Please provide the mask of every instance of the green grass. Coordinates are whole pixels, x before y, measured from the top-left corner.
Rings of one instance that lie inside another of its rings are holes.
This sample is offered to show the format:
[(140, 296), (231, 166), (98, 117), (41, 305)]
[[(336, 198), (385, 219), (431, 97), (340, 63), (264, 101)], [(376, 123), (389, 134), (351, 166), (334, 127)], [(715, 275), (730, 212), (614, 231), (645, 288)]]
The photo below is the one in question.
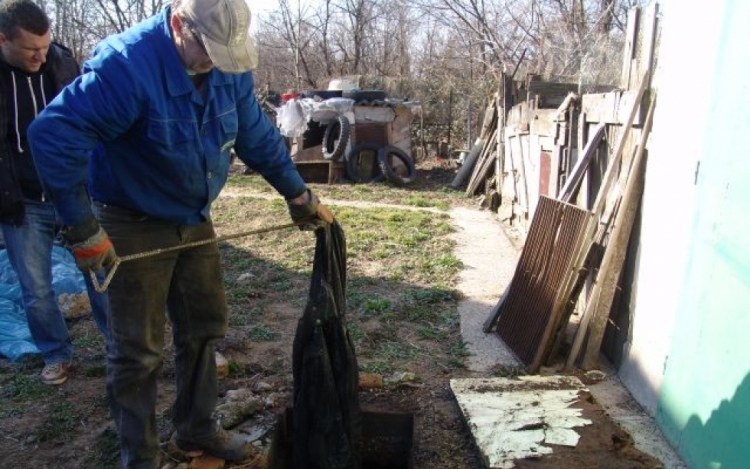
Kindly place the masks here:
[(259, 303), (244, 309), (237, 309), (230, 315), (228, 320), (230, 326), (244, 326), (250, 324), (264, 313), (264, 306), (263, 302), (257, 302)]
[(76, 429), (81, 418), (75, 411), (72, 404), (67, 401), (62, 401), (54, 404), (48, 413), (47, 417), (36, 435), (39, 442), (52, 441), (61, 441)]
[(400, 341), (386, 341), (379, 344), (375, 353), (375, 356), (380, 359), (396, 361), (401, 360), (414, 360), (420, 355), (419, 350), (410, 344)]
[(94, 446), (87, 456), (85, 464), (85, 467), (93, 469), (116, 469), (120, 467), (120, 449), (118, 435), (114, 430), (108, 428), (100, 434), (97, 438)]
[(258, 324), (260, 325), (253, 326), (248, 333), (248, 338), (255, 341), (271, 341), (277, 338), (278, 334), (274, 331), (268, 326), (264, 324)]
[[(404, 205), (414, 207), (436, 208), (442, 210), (447, 210), (453, 205), (466, 203), (465, 193), (442, 186), (429, 187), (429, 191), (415, 191), (415, 186), (396, 187), (385, 184), (344, 184), (330, 185), (312, 183), (311, 187), (324, 202), (329, 199), (344, 200), (353, 200), (379, 203)], [(251, 175), (235, 175), (230, 177), (225, 190), (240, 191), (251, 191), (267, 195), (276, 195), (275, 191), (257, 174)]]
[(2, 385), (0, 389), (0, 394), (3, 398), (7, 398), (17, 402), (20, 401), (41, 399), (54, 393), (54, 388), (44, 384), (40, 380), (36, 375), (31, 376), (24, 374), (17, 373), (11, 375)]
[(421, 340), (440, 341), (446, 340), (447, 336), (446, 332), (437, 328), (426, 325), (418, 325), (415, 329), (417, 335)]
[(242, 367), (238, 362), (233, 359), (229, 359), (231, 360), (228, 360), (229, 364), (229, 375), (233, 377), (237, 377), (242, 376), (244, 375), (244, 371)]
[(360, 371), (368, 373), (372, 373), (384, 375), (387, 375), (393, 372), (395, 368), (394, 368), (393, 364), (386, 361), (372, 361), (360, 365)]
[(377, 315), (386, 311), (390, 310), (393, 306), (392, 302), (386, 298), (368, 298), (363, 301), (361, 308), (361, 313), (367, 315)]
[(84, 348), (82, 347), (90, 348), (101, 347), (103, 350), (104, 346), (104, 340), (101, 334), (97, 333), (97, 334), (88, 335), (74, 338), (73, 343), (74, 348)]
[[(447, 371), (463, 368), (467, 349), (461, 338), (457, 306), (461, 294), (455, 290), (462, 265), (454, 253), (453, 230), (448, 212), (451, 207), (468, 203), (463, 193), (445, 189), (438, 184), (398, 188), (385, 184), (313, 184), (309, 185), (329, 207), (345, 232), (347, 249), (346, 324), (355, 349), (360, 370), (387, 376), (399, 372), (417, 372), (442, 378)], [(223, 265), (231, 342), (225, 343), (230, 372), (225, 384), (228, 388), (248, 386), (248, 379), (259, 375), (273, 383), (275, 378), (291, 376), (292, 341), (297, 321), (307, 306), (316, 237), (313, 232), (302, 232), (295, 228), (275, 229), (290, 222), (285, 201), (258, 176), (231, 176), (226, 191), (233, 195), (219, 198), (211, 209), (218, 236), (246, 234), (219, 242)], [(76, 355), (74, 376), (62, 387), (45, 386), (37, 376), (44, 363), (37, 357), (17, 363), (4, 363), (0, 369), (0, 425), (34, 417), (31, 429), (11, 433), (8, 438), (35, 438), (48, 448), (88, 430), (83, 428), (94, 415), (102, 421), (110, 419), (105, 399), (97, 399), (82, 408), (76, 399), (75, 386), (97, 386), (104, 393), (105, 373), (102, 338), (89, 324), (82, 321), (70, 325)], [(96, 436), (83, 467), (94, 469), (113, 469), (119, 466), (119, 448), (115, 432), (107, 430)], [(166, 425), (172, 389), (160, 386), (165, 402), (160, 402), (156, 415), (160, 426)], [(168, 361), (161, 379), (173, 383), (174, 368)], [(170, 357), (170, 333), (166, 332), (165, 357)], [(361, 205), (362, 201), (389, 205)]]

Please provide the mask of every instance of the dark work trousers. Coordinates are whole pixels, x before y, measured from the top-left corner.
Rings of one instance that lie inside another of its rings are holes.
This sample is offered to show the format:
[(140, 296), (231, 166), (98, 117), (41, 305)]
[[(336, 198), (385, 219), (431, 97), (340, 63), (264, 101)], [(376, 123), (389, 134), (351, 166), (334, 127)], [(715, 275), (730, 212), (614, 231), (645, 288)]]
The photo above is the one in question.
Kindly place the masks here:
[[(172, 326), (175, 355), (176, 395), (173, 410), (173, 423), (179, 437), (197, 440), (214, 436), (218, 427), (212, 416), (217, 400), (217, 377), (214, 354), (216, 342), (225, 336), (227, 328), (227, 309), (219, 251), (216, 242), (139, 259), (129, 260), (120, 264), (110, 283), (109, 295), (112, 347), (108, 354), (107, 387), (113, 415), (119, 434), (123, 467), (127, 469), (158, 469), (159, 457), (155, 409), (157, 394), (157, 380), (161, 372), (165, 327), (165, 308)], [(109, 235), (119, 257), (185, 244), (216, 237), (210, 220), (194, 227), (152, 218), (121, 208), (95, 203), (94, 208), (101, 225)]]

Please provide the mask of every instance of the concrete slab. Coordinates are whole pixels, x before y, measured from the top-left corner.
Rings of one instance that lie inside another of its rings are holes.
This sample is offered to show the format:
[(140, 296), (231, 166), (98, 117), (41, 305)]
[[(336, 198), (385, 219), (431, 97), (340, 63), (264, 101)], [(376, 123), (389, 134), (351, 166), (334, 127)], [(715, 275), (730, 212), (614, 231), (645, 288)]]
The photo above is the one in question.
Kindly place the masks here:
[(455, 379), (450, 382), (452, 390), (488, 468), (495, 469), (511, 469), (515, 467), (515, 460), (539, 457), (553, 452), (553, 445), (575, 447), (580, 439), (574, 428), (589, 425), (593, 422), (582, 417), (582, 409), (570, 406), (578, 400), (579, 391), (585, 388), (578, 378), (568, 376), (524, 376), (517, 379), (499, 378)]

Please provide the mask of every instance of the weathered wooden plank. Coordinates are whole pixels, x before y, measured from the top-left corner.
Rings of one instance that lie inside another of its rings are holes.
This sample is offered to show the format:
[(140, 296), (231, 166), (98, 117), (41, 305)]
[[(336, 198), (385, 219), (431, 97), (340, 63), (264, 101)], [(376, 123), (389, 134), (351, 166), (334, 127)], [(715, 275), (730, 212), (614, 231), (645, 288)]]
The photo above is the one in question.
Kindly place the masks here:
[(484, 187), (484, 182), (488, 177), (490, 173), (490, 170), (494, 168), (494, 162), (497, 158), (497, 154), (495, 146), (493, 145), (488, 147), (488, 152), (487, 156), (481, 164), (474, 179), (467, 190), (467, 193), (470, 189), (473, 195), (477, 193), (479, 189)]
[[(513, 203), (517, 203), (519, 198), (518, 191), (518, 180), (517, 157), (514, 153), (513, 146), (511, 143), (511, 136), (507, 134), (504, 135), (505, 145), (504, 172), (507, 176), (503, 185), (503, 191), (502, 193), (509, 202)], [(511, 211), (511, 216), (514, 214)]]
[(558, 123), (554, 120), (557, 114), (557, 109), (543, 109), (539, 110), (535, 110), (531, 112), (531, 118), (529, 124), (529, 132), (546, 136), (555, 137)]
[(655, 103), (655, 96), (651, 102), (645, 124), (631, 170), (628, 175), (619, 209), (604, 254), (594, 287), (587, 305), (587, 313), (591, 316), (589, 337), (582, 362), (582, 369), (591, 369), (597, 366), (599, 353), (614, 295), (627, 252), (627, 248), (636, 214), (639, 206), (643, 190), (645, 165), (644, 161), (644, 149), (653, 118)]
[(485, 139), (479, 138), (475, 141), (474, 145), (464, 160), (456, 175), (450, 184), (451, 188), (458, 190), (471, 175), (479, 157), (486, 143)]
[[(591, 244), (596, 226), (602, 215), (610, 188), (616, 175), (615, 170), (619, 165), (626, 138), (630, 132), (632, 121), (637, 110), (637, 102), (632, 109), (627, 123), (623, 128), (617, 145), (608, 164), (607, 170), (603, 177), (603, 181), (593, 205), (592, 212), (597, 223), (591, 223), (586, 233), (586, 243)], [(584, 311), (566, 363), (566, 368), (572, 367), (577, 357), (588, 330), (588, 326), (590, 319), (590, 315), (586, 316), (586, 311)], [(639, 90), (639, 94), (641, 98), (645, 90), (649, 71), (647, 71), (645, 76), (641, 79)], [(579, 261), (583, 255), (579, 252)]]
[(550, 154), (550, 162), (548, 188), (546, 195), (552, 198), (556, 198), (559, 188), (558, 183), (561, 170), (561, 164), (564, 157), (564, 153), (566, 149), (556, 146)]
[[(516, 187), (517, 189), (516, 194), (518, 204), (522, 206), (528, 210), (529, 206), (528, 183), (526, 176), (526, 171), (524, 167), (524, 155), (521, 137), (514, 137), (510, 142), (513, 149), (514, 161), (514, 169), (516, 170), (519, 183)], [(528, 212), (524, 218), (528, 219)]]
[(325, 160), (322, 153), (322, 145), (323, 144), (304, 149), (299, 151), (292, 156), (293, 161), (296, 163), (311, 161), (316, 161)]
[(620, 84), (623, 89), (630, 89), (632, 77), (631, 68), (632, 60), (635, 56), (637, 36), (639, 12), (641, 10), (637, 7), (632, 7), (628, 13), (627, 26), (625, 42), (623, 49), (623, 64)]
[(611, 123), (615, 122), (614, 111), (616, 100), (619, 95), (619, 90), (607, 93), (587, 94), (582, 96), (581, 101), (581, 112), (586, 115), (586, 121), (590, 123), (596, 123), (600, 122)]
[(553, 120), (558, 122), (562, 122), (567, 121), (568, 110), (571, 105), (578, 99), (578, 95), (574, 92), (569, 92), (564, 100), (557, 109)]
[(533, 138), (536, 134), (531, 134), (520, 137), (520, 142), (523, 158), (523, 164), (525, 183), (528, 200), (529, 212), (529, 217), (533, 216), (535, 210), (538, 202), (539, 196), (540, 164), (539, 157), (541, 150), (538, 145), (538, 139), (535, 143)]
[(610, 159), (607, 169), (604, 175), (593, 206), (593, 211), (597, 217), (601, 215), (610, 188), (616, 178), (616, 172), (630, 131), (637, 111), (645, 91), (650, 73), (650, 70), (647, 69), (644, 76), (641, 79), (637, 97), (632, 106), (627, 121), (626, 121), (619, 139)]
[(360, 106), (354, 106), (354, 114), (355, 122), (360, 123), (366, 123), (370, 122), (375, 123), (388, 123), (393, 121), (396, 117), (396, 113), (392, 108), (388, 107)]
[(538, 137), (539, 145), (543, 151), (551, 152), (555, 151), (556, 146), (554, 143), (554, 138), (549, 136), (539, 135)]
[(470, 197), (474, 195), (481, 182), (483, 182), (481, 179), (486, 172), (487, 159), (489, 158), (491, 154), (494, 154), (496, 134), (498, 130), (495, 128), (492, 132), (490, 137), (485, 143), (479, 157), (474, 166), (473, 171), (468, 183), (465, 194)]
[(605, 124), (599, 122), (592, 132), (591, 138), (586, 144), (574, 167), (571, 171), (567, 178), (564, 186), (560, 191), (558, 198), (559, 200), (570, 203), (572, 199), (573, 194), (579, 186), (593, 155), (596, 151), (600, 142), (604, 135)]
[[(488, 138), (491, 133), (493, 128), (497, 126), (498, 110), (500, 109), (497, 103), (497, 99), (492, 99), (486, 108), (484, 116), (482, 123), (482, 128), (480, 134), (480, 138)], [(497, 98), (497, 92), (496, 95)]]
[(406, 155), (413, 157), (412, 153), (411, 134), (411, 123), (414, 117), (411, 109), (403, 107), (399, 107), (395, 109), (395, 117), (389, 126), (389, 138), (390, 144), (404, 151)]
[[(638, 90), (630, 90), (621, 93), (614, 112), (614, 123), (619, 124), (625, 122), (634, 103), (638, 98)], [(642, 126), (643, 122), (643, 113), (640, 105), (633, 119), (632, 125), (638, 127)]]
[(498, 110), (496, 140), (497, 152), (497, 156), (495, 160), (495, 189), (499, 198), (499, 204), (502, 204), (502, 191), (504, 175), (502, 170), (503, 162), (505, 157), (503, 132), (505, 128), (505, 118), (507, 107), (506, 82), (508, 79), (504, 72), (501, 78), (500, 91), (495, 94), (496, 102), (496, 106)]
[[(653, 61), (655, 50), (655, 44), (657, 32), (658, 12), (659, 4), (656, 2), (652, 2), (646, 9), (643, 24), (641, 28), (642, 45), (641, 62), (646, 65), (652, 70), (654, 65)], [(651, 79), (649, 79), (649, 89), (651, 86)]]

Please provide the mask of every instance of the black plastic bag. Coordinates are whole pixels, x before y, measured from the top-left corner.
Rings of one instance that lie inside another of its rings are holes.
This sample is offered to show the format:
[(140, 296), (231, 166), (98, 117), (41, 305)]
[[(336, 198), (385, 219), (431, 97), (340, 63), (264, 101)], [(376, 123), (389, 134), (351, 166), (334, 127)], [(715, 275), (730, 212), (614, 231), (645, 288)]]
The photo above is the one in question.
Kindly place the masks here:
[(345, 322), (346, 298), (346, 244), (344, 232), (338, 223), (333, 224), (316, 230), (317, 238), (311, 284), (306, 309), (298, 324), (293, 347), (294, 406), (293, 413), (293, 443), (292, 468), (297, 469), (361, 469), (361, 412), (358, 399), (358, 372), (355, 351)]

